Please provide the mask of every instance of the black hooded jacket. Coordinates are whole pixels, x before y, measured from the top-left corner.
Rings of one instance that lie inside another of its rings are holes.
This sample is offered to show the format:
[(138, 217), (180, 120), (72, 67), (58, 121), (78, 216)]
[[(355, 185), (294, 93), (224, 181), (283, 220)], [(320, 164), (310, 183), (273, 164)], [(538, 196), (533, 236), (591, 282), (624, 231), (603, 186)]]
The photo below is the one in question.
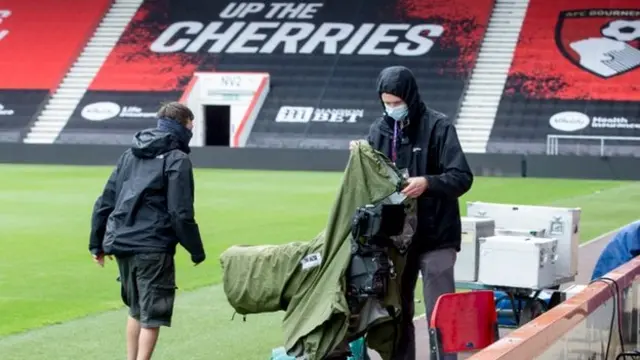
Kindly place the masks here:
[[(473, 181), (473, 176), (459, 142), (455, 128), (445, 115), (427, 108), (421, 99), (416, 81), (411, 71), (403, 66), (394, 66), (383, 69), (378, 78), (378, 94), (389, 93), (402, 99), (408, 106), (408, 123), (402, 130), (402, 138), (398, 140), (396, 165), (401, 169), (407, 169), (411, 177), (424, 176), (427, 180), (427, 189), (418, 199), (418, 227), (413, 245), (415, 251), (419, 253), (446, 248), (454, 248), (459, 252), (461, 241), (461, 228), (458, 198), (470, 189)], [(367, 139), (373, 147), (391, 157), (391, 152), (395, 121), (386, 115), (373, 122)]]
[(92, 220), (89, 249), (94, 254), (103, 253), (109, 255), (124, 256), (141, 253), (161, 252), (174, 254), (178, 242), (189, 252), (194, 263), (200, 263), (206, 258), (198, 227), (194, 217), (194, 186), (192, 165), (188, 156), (189, 148), (174, 132), (155, 129), (149, 129), (138, 132), (134, 138), (134, 145), (123, 153), (94, 206)]

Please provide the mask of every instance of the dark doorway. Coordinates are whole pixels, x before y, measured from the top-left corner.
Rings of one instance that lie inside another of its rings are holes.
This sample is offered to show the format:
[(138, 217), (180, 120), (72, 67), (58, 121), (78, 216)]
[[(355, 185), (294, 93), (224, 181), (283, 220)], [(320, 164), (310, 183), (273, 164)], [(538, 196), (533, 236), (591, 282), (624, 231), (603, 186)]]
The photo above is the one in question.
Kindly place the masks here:
[(205, 146), (222, 146), (229, 147), (230, 143), (230, 105), (204, 105), (205, 125)]

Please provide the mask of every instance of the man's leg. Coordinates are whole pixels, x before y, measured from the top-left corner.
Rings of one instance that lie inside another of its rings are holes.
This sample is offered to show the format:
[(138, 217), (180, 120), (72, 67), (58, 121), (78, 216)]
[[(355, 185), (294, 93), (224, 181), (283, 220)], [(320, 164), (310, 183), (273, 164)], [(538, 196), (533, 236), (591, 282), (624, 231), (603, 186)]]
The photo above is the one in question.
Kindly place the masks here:
[[(441, 249), (423, 254), (420, 258), (420, 266), (422, 274), (423, 284), (423, 292), (426, 312), (427, 324), (430, 324), (431, 316), (437, 300), (441, 295), (448, 293), (455, 293), (454, 267), (457, 255), (455, 249)], [(457, 355), (445, 355), (444, 360), (453, 360), (457, 359)]]
[(415, 327), (413, 322), (413, 318), (415, 313), (414, 305), (415, 297), (415, 291), (419, 270), (418, 258), (409, 253), (402, 276), (401, 287), (401, 299), (400, 299), (402, 310), (399, 329), (400, 335), (395, 353), (392, 360), (415, 360), (416, 355), (415, 350)]
[(156, 345), (159, 334), (159, 327), (145, 327), (141, 329), (139, 338), (137, 360), (150, 360)]
[(116, 259), (118, 266), (120, 275), (121, 291), (121, 297), (123, 302), (129, 309), (129, 316), (127, 320), (126, 330), (127, 348), (127, 360), (136, 360), (138, 351), (138, 340), (140, 332), (140, 324), (139, 322), (140, 312), (138, 290), (135, 271), (135, 260), (133, 256)]
[(141, 307), (140, 324), (141, 328), (139, 338), (137, 360), (150, 360), (156, 346), (161, 326), (171, 326), (175, 293), (175, 271), (174, 260), (172, 254), (155, 253), (136, 255), (137, 277), (140, 291)]
[(127, 335), (127, 360), (137, 360), (139, 338), (141, 330), (140, 323), (137, 319), (129, 315), (127, 322), (127, 327), (126, 331)]

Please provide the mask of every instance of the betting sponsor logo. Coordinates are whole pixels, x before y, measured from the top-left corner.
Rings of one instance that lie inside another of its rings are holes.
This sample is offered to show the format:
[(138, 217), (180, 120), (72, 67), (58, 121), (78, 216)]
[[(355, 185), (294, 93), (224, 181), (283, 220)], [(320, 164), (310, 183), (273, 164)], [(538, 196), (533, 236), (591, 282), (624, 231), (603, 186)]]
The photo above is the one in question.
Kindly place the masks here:
[(304, 107), (282, 106), (277, 113), (275, 120), (277, 122), (300, 123), (317, 122), (340, 123), (355, 123), (364, 116), (364, 110), (360, 109), (342, 109), (324, 108)]
[[(602, 78), (611, 78), (640, 68), (640, 10), (587, 9), (589, 10), (569, 11), (561, 12), (556, 27), (556, 43), (562, 54), (573, 63), (582, 69)], [(585, 21), (593, 22), (596, 26), (585, 26)]]
[[(330, 22), (312, 22), (316, 14), (322, 10), (323, 3), (292, 3), (230, 2), (219, 15), (219, 20), (206, 23), (195, 21), (182, 21), (171, 24), (163, 32), (150, 46), (151, 50), (158, 53), (174, 53), (178, 52), (195, 53), (271, 54), (276, 52), (286, 54), (364, 55), (383, 56), (391, 55), (404, 56), (422, 56), (429, 52), (433, 46), (435, 40), (443, 34), (444, 29), (441, 25), (433, 23), (418, 24), (396, 23), (384, 23), (380, 24), (368, 23), (359, 24)], [(248, 15), (253, 19), (258, 15), (265, 21), (252, 21), (245, 19)]]

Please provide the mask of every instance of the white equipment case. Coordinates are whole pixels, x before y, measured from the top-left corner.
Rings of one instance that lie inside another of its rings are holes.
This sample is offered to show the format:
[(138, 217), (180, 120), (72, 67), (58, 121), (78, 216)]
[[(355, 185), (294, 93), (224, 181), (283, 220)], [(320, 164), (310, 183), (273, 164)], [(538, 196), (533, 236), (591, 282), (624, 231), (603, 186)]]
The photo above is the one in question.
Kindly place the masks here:
[(494, 236), (495, 224), (494, 219), (483, 218), (461, 217), (461, 251), (457, 254), (457, 258), (454, 269), (455, 280), (462, 282), (476, 282), (478, 278), (479, 254), (479, 239), (485, 237)]
[(495, 235), (512, 236), (524, 236), (545, 237), (546, 235), (546, 229), (514, 229), (496, 228)]
[(480, 262), (478, 279), (480, 283), (487, 285), (535, 289), (544, 289), (555, 285), (556, 279), (557, 239), (515, 236), (493, 236), (480, 239)]
[(467, 216), (492, 218), (495, 222), (496, 229), (503, 233), (503, 229), (523, 229), (527, 230), (545, 229), (545, 237), (557, 239), (558, 245), (557, 276), (558, 274), (557, 284), (573, 281), (578, 271), (578, 252), (580, 236), (580, 230), (579, 225), (581, 212), (581, 208), (568, 208), (507, 204), (476, 202), (467, 202)]

